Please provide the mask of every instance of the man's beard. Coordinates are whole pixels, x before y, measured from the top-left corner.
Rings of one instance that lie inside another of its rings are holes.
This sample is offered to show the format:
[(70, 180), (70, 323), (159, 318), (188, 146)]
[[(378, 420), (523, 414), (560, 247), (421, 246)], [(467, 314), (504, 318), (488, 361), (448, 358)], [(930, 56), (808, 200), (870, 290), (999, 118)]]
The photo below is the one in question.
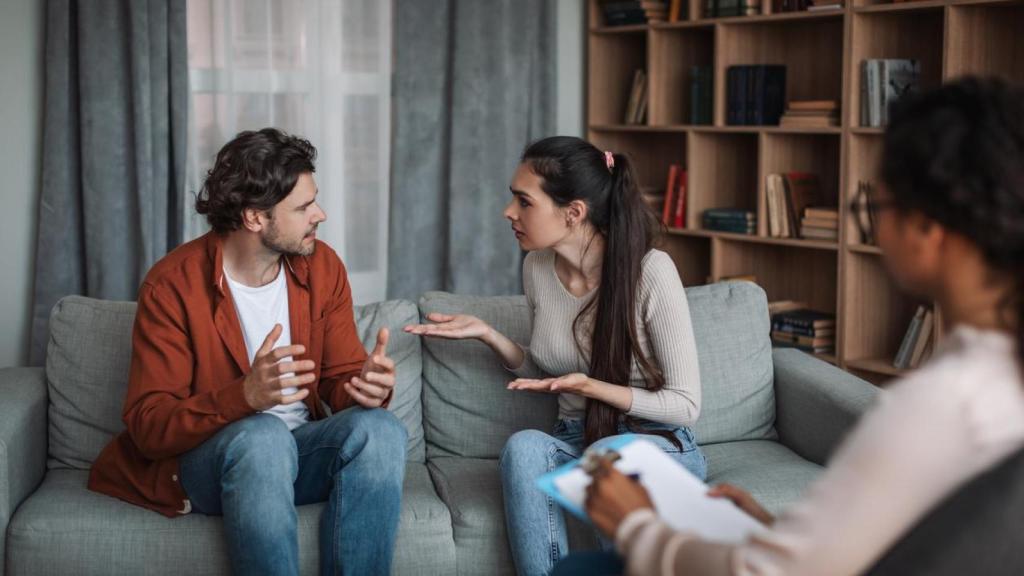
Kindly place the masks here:
[(316, 243), (314, 242), (307, 247), (302, 244), (308, 234), (315, 232), (316, 226), (310, 229), (307, 234), (295, 241), (290, 241), (282, 237), (275, 223), (271, 220), (267, 228), (266, 233), (260, 235), (261, 242), (266, 248), (287, 256), (308, 256), (312, 255), (315, 249)]

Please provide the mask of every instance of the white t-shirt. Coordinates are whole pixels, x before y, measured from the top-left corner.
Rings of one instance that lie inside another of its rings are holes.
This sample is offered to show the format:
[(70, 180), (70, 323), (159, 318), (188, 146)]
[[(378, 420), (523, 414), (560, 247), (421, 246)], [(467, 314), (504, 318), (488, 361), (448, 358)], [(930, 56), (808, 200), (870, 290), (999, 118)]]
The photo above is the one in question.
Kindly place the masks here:
[[(250, 363), (254, 360), (255, 355), (276, 323), (281, 324), (283, 329), (281, 335), (275, 343), (274, 348), (282, 347), (291, 345), (287, 283), (282, 263), (277, 276), (272, 282), (260, 287), (249, 287), (234, 280), (224, 271), (235, 304), (235, 308), (240, 322)], [(284, 405), (278, 405), (265, 411), (282, 419), (291, 431), (309, 421), (309, 410), (302, 401)], [(298, 388), (290, 387), (281, 391), (285, 395), (294, 394)], [(291, 362), (291, 356), (283, 358), (280, 362)], [(285, 377), (293, 375), (289, 373)]]

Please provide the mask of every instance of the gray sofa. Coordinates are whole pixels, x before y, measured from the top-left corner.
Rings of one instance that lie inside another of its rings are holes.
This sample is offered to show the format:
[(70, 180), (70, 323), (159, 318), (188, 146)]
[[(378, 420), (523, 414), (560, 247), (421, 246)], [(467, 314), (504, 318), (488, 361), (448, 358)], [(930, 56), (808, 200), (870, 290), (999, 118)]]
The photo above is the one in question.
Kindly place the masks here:
[[(46, 369), (10, 368), (0, 371), (0, 562), (10, 576), (58, 574), (220, 574), (228, 571), (220, 519), (197, 514), (171, 519), (85, 489), (90, 462), (121, 427), (120, 410), (126, 384), (134, 304), (67, 297), (53, 309)], [(398, 388), (391, 408), (409, 429), (408, 463), (394, 571), (403, 574), (512, 574), (496, 459), (508, 435), (523, 428), (550, 429), (557, 413), (554, 396), (508, 391), (503, 385), (510, 377), (481, 343), (417, 339), (399, 330), (429, 312), (464, 312), (480, 316), (516, 341), (527, 342), (530, 322), (523, 297), (467, 297), (428, 292), (418, 303), (395, 301), (359, 307), (356, 312), (361, 337), (367, 346), (380, 325), (393, 328), (391, 353), (398, 363)], [(798, 351), (771, 349), (765, 294), (753, 284), (736, 282), (689, 288), (687, 292), (696, 333), (703, 386), (703, 411), (695, 432), (709, 460), (709, 482), (731, 482), (747, 489), (774, 511), (797, 498), (816, 475), (839, 439), (875, 397), (875, 387)], [(299, 508), (302, 573), (316, 574), (318, 562), (316, 530), (321, 504)]]

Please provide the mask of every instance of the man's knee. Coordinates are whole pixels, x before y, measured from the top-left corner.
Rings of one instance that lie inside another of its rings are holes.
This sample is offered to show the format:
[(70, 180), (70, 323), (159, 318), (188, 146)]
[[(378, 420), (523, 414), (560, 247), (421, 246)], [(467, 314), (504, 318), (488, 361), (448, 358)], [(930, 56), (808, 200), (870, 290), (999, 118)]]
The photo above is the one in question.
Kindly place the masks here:
[(355, 447), (361, 451), (369, 450), (384, 457), (401, 458), (404, 462), (404, 457), (408, 436), (405, 426), (394, 414), (382, 408), (369, 409), (355, 408), (350, 412), (337, 415), (347, 419), (348, 436), (345, 443), (351, 448)]
[(297, 469), (297, 450), (294, 438), (287, 426), (281, 419), (269, 414), (256, 414), (235, 422), (225, 429), (228, 437), (221, 447), (224, 465), (236, 465), (240, 463), (251, 463), (261, 467), (279, 466), (286, 463), (289, 469)]

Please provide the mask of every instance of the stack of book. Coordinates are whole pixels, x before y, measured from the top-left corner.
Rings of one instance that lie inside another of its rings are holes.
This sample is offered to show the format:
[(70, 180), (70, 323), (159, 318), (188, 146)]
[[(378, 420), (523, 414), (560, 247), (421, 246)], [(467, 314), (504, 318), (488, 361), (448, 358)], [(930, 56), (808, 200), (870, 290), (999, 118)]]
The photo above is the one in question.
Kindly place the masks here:
[(756, 15), (761, 13), (761, 0), (705, 0), (705, 12), (704, 17), (709, 18), (732, 17), (746, 15)]
[(712, 113), (713, 101), (713, 87), (714, 79), (713, 68), (709, 66), (695, 66), (691, 68), (690, 81), (690, 123), (694, 125), (709, 125), (713, 123)]
[(805, 308), (799, 308), (776, 313), (771, 316), (772, 326), (771, 336), (774, 345), (781, 347), (793, 347), (812, 354), (830, 354), (835, 352), (835, 316)]
[(643, 11), (644, 10), (648, 23), (661, 22), (666, 22), (669, 18), (669, 3), (665, 0), (644, 0), (640, 2)]
[(806, 6), (806, 10), (811, 12), (824, 11), (841, 10), (843, 7), (843, 0), (810, 0), (810, 4)]
[(801, 237), (808, 239), (824, 240), (831, 241), (838, 241), (839, 230), (838, 229), (838, 209), (830, 207), (809, 207), (804, 210), (804, 214), (801, 224)]
[(920, 61), (905, 59), (867, 59), (862, 62), (861, 73), (860, 113), (862, 126), (871, 127), (880, 127), (888, 124), (890, 107), (902, 97), (919, 89), (920, 69)]
[(874, 245), (876, 242), (875, 238), (873, 217), (869, 209), (869, 199), (871, 194), (872, 186), (870, 182), (862, 181), (858, 181), (857, 186), (857, 191), (855, 195), (853, 204), (854, 210), (854, 219), (856, 220), (861, 237), (861, 243), (867, 245)]
[(893, 361), (893, 366), (898, 369), (912, 369), (917, 367), (931, 355), (931, 336), (934, 329), (935, 320), (934, 313), (929, 307), (921, 305), (917, 310), (905, 334), (896, 356)]
[(810, 4), (810, 0), (772, 0), (771, 8), (773, 13), (794, 12), (806, 10)]
[(834, 100), (819, 100), (817, 101), (790, 101), (780, 121), (780, 126), (787, 127), (827, 127), (839, 125), (839, 103)]
[(635, 71), (625, 114), (624, 119), (624, 124), (643, 124), (646, 116), (647, 106), (647, 80), (645, 70), (639, 69)]
[(610, 1), (604, 2), (602, 7), (606, 26), (621, 26), (643, 24), (647, 24), (647, 15), (643, 5), (645, 3), (638, 0), (631, 0), (627, 1)]
[(740, 209), (723, 208), (705, 210), (702, 216), (702, 224), (705, 229), (717, 231), (751, 235), (756, 234), (756, 216), (753, 212)]
[(815, 174), (800, 172), (792, 172), (783, 174), (768, 174), (765, 189), (768, 221), (768, 233), (769, 237), (790, 238), (801, 237), (802, 219), (807, 208), (822, 205), (822, 195), (818, 179)]
[(741, 65), (728, 67), (727, 71), (726, 119), (728, 125), (777, 125), (785, 108), (786, 67), (781, 65)]
[(665, 226), (676, 228), (685, 228), (687, 196), (687, 171), (681, 164), (672, 164), (669, 169), (668, 177), (662, 210), (662, 221)]

